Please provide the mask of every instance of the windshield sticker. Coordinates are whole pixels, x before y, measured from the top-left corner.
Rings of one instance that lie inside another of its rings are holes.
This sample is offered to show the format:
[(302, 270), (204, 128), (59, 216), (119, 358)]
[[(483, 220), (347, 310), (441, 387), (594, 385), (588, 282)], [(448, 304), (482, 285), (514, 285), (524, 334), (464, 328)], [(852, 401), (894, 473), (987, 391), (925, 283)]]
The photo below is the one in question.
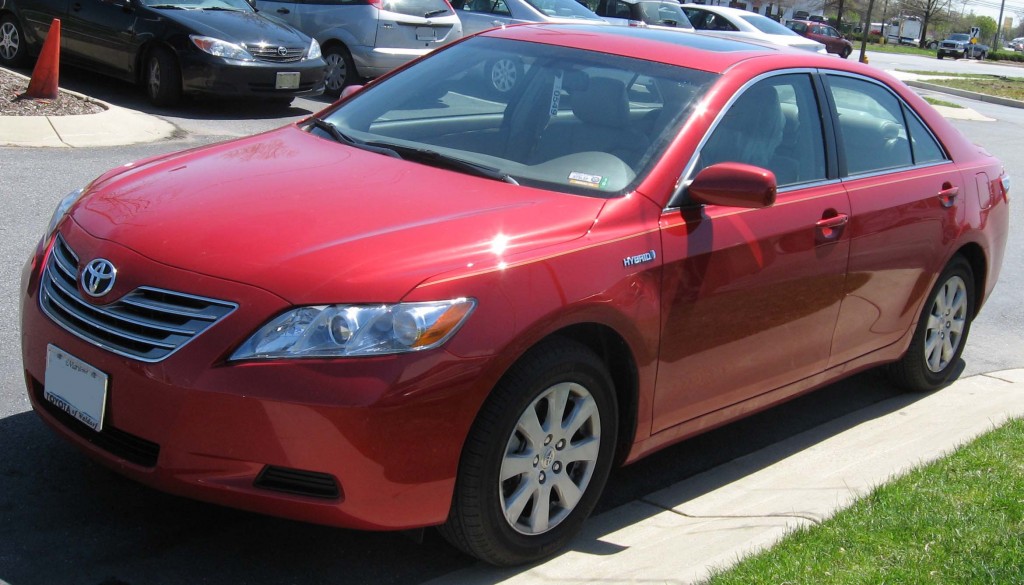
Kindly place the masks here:
[(596, 175), (580, 172), (574, 172), (569, 173), (568, 180), (569, 184), (593, 188), (602, 189), (606, 187), (608, 182), (608, 178)]

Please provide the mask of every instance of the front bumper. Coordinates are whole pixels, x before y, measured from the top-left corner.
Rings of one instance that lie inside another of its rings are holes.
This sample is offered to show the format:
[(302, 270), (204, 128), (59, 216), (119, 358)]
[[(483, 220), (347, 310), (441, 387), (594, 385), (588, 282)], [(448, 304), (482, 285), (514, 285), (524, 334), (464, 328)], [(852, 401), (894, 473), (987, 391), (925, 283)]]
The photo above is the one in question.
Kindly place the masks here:
[[(163, 491), (246, 510), (309, 522), (365, 529), (404, 529), (443, 523), (448, 515), (460, 453), (481, 396), (481, 360), (458, 358), (443, 351), (359, 359), (226, 363), (225, 358), (255, 327), (288, 306), (270, 292), (160, 265), (119, 246), (95, 240), (66, 221), (64, 239), (86, 261), (101, 254), (119, 267), (118, 275), (144, 275), (147, 285), (235, 301), (240, 307), (163, 361), (148, 364), (114, 354), (63, 329), (41, 311), (37, 294), (46, 250), (37, 250), (24, 269), (21, 290), (22, 353), (28, 393), (34, 409), (45, 422), (93, 458), (124, 475)], [(103, 430), (100, 434), (64, 414), (44, 399), (47, 344), (53, 344), (110, 376)]]
[[(326, 65), (322, 58), (284, 63), (257, 61), (250, 62), (227, 60), (196, 51), (187, 51), (179, 55), (182, 72), (182, 85), (185, 93), (245, 97), (291, 97), (314, 96), (323, 94)], [(277, 89), (278, 73), (296, 72), (300, 74), (299, 87), (290, 89)]]

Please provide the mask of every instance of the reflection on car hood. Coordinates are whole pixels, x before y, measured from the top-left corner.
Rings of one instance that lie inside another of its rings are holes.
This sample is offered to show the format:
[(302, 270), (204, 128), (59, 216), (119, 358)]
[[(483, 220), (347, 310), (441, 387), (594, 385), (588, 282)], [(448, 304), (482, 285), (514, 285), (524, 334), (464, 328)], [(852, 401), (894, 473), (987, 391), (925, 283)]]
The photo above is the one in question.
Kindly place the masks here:
[(74, 221), (93, 236), (119, 243), (160, 263), (258, 286), (297, 304), (339, 302), (395, 302), (428, 277), (460, 270), (480, 270), (515, 261), (516, 254), (584, 236), (605, 200), (564, 194), (463, 175), (337, 144), (289, 126), (270, 133), (152, 160), (120, 172), (111, 172), (95, 182), (71, 214)]
[(199, 35), (208, 36), (235, 43), (263, 43), (293, 47), (305, 47), (309, 42), (302, 33), (286, 25), (252, 12), (208, 10), (177, 10), (153, 9), (162, 16), (181, 25)]

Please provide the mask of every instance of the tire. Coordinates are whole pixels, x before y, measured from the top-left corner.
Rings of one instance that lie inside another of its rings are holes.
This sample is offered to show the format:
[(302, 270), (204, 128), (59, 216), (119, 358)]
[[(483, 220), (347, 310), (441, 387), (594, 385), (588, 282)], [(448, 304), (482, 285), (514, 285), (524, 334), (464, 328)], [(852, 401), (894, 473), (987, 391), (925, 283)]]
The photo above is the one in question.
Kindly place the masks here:
[(0, 20), (0, 65), (17, 68), (25, 66), (29, 63), (28, 49), (22, 27), (13, 15), (4, 15)]
[(938, 42), (935, 41), (931, 41), (926, 44), (926, 48), (929, 49), (934, 50), (938, 48)]
[(956, 368), (966, 342), (974, 313), (976, 300), (973, 273), (969, 263), (960, 255), (952, 259), (940, 275), (928, 296), (908, 351), (900, 360), (889, 366), (890, 378), (898, 385), (909, 391), (922, 392), (934, 390), (947, 382)]
[(611, 467), (617, 438), (617, 404), (612, 380), (601, 360), (585, 346), (569, 340), (553, 340), (530, 350), (499, 382), (478, 415), (462, 453), (452, 506), (447, 523), (440, 527), (441, 534), (458, 549), (494, 565), (509, 566), (539, 560), (563, 548), (579, 530), (601, 495)]
[(175, 105), (180, 101), (182, 93), (181, 71), (175, 58), (170, 51), (162, 47), (156, 47), (147, 55), (144, 73), (144, 82), (147, 95), (151, 103), (160, 107), (167, 107)]
[(940, 52), (938, 53), (937, 54), (937, 59), (941, 60), (944, 58), (944, 54)]
[(977, 55), (977, 59), (980, 61), (982, 61), (986, 59), (987, 57), (987, 53), (983, 51)]
[(841, 58), (846, 59), (849, 57), (852, 52), (852, 48), (848, 47), (844, 47), (841, 51), (840, 54)]
[(340, 95), (344, 88), (355, 83), (358, 77), (351, 54), (345, 46), (336, 44), (324, 50), (323, 57), (328, 66), (325, 77), (325, 93), (336, 97)]
[(504, 58), (485, 63), (485, 71), (491, 90), (498, 95), (507, 95), (514, 90), (516, 86), (523, 76), (524, 70), (523, 64), (520, 60)]

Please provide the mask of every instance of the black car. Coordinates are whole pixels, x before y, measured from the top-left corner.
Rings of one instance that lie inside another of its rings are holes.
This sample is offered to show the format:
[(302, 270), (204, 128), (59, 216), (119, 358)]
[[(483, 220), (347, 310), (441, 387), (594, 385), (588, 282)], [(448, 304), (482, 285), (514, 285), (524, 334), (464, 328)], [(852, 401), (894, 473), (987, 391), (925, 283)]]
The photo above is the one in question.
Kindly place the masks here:
[(0, 0), (0, 64), (15, 67), (27, 65), (32, 56), (39, 53), (54, 18), (61, 20), (61, 61), (143, 85), (152, 103), (163, 107), (177, 103), (183, 94), (203, 94), (223, 96), (247, 96), (270, 99), (287, 105), (296, 96), (320, 95), (323, 91), (326, 66), (316, 41), (288, 25), (257, 13), (245, 0)]

